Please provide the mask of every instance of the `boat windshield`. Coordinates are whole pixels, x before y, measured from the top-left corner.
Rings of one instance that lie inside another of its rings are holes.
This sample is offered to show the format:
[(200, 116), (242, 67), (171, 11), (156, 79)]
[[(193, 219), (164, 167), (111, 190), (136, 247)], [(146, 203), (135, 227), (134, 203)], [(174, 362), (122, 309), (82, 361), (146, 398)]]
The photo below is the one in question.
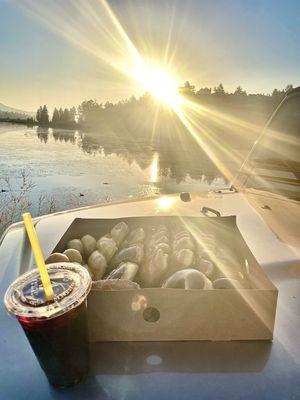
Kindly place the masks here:
[(300, 199), (300, 98), (299, 94), (286, 99), (273, 118), (254, 148), (248, 160), (242, 169), (241, 173), (245, 179), (243, 183), (244, 187), (262, 191), (266, 191), (286, 197), (286, 198), (299, 201)]

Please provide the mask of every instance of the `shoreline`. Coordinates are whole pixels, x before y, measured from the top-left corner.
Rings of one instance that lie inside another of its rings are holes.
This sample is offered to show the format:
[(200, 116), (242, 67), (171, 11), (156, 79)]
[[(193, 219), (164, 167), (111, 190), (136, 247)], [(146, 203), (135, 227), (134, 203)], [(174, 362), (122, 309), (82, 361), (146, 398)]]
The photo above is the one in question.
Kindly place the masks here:
[(82, 129), (82, 126), (78, 124), (75, 124), (71, 126), (70, 125), (66, 125), (58, 124), (60, 125), (52, 124), (51, 122), (48, 124), (40, 124), (37, 122), (24, 119), (14, 119), (0, 118), (0, 123), (8, 123), (22, 125), (26, 125), (27, 127), (31, 127), (35, 126), (43, 128), (53, 128), (71, 130), (77, 130)]

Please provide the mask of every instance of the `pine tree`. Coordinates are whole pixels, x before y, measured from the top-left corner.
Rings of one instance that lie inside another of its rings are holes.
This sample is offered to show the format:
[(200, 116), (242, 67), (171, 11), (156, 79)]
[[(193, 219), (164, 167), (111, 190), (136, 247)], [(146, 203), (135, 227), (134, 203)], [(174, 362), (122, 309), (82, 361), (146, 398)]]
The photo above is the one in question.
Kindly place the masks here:
[(210, 89), (212, 88), (208, 88), (207, 87), (203, 88), (200, 88), (197, 92), (196, 94), (199, 95), (211, 95), (212, 90)]
[(63, 109), (60, 107), (58, 111), (59, 116), (58, 121), (59, 123), (63, 122)]
[(40, 123), (41, 122), (42, 108), (41, 106), (40, 106), (37, 111), (36, 116), (37, 123), (38, 122)]
[(178, 88), (179, 93), (183, 95), (194, 95), (195, 93), (195, 86), (193, 85), (188, 81), (186, 81), (183, 86)]
[(76, 122), (77, 114), (77, 112), (76, 107), (73, 106), (70, 110), (70, 115), (72, 122)]
[(272, 93), (272, 97), (275, 98), (280, 99), (284, 97), (285, 95), (285, 90), (279, 90), (275, 88)]
[(63, 123), (68, 124), (70, 123), (71, 119), (70, 113), (68, 109), (66, 107), (63, 112)]
[(287, 93), (293, 89), (293, 85), (292, 84), (288, 84), (285, 89), (286, 94)]
[(225, 92), (224, 87), (222, 83), (221, 83), (216, 87), (214, 87), (214, 94), (219, 95), (225, 95)]
[(247, 95), (246, 91), (241, 88), (243, 87), (239, 86), (238, 86), (235, 91), (234, 94), (234, 95), (243, 96)]
[(109, 109), (110, 107), (110, 109), (114, 107), (113, 103), (112, 103), (108, 101), (107, 101), (104, 106), (105, 109)]
[(56, 107), (55, 108), (53, 112), (52, 120), (52, 124), (54, 125), (57, 125), (59, 122), (59, 113)]
[(46, 105), (44, 105), (40, 114), (40, 123), (43, 125), (48, 125), (49, 123), (49, 116), (48, 111)]

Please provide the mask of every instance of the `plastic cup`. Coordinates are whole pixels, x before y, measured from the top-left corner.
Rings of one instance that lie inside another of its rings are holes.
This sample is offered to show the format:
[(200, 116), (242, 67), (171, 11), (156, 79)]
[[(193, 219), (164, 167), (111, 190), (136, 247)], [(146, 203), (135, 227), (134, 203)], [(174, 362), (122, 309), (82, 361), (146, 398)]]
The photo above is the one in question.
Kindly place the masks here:
[(57, 387), (64, 387), (71, 386), (79, 382), (88, 373), (89, 363), (89, 355), (87, 321), (87, 305), (86, 299), (91, 287), (91, 279), (87, 269), (77, 264), (69, 263), (57, 263), (46, 265), (54, 292), (54, 301), (47, 303), (38, 270), (32, 270), (20, 276), (7, 289), (4, 300), (7, 311), (18, 319), (37, 358), (41, 367), (44, 371), (50, 384)]

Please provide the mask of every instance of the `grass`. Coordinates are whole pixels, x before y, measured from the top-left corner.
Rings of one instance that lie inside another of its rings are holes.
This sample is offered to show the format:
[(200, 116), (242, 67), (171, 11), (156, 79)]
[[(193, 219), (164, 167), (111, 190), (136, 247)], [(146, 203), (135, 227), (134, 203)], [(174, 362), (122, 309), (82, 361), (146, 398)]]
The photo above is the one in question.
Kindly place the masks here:
[(21, 169), (17, 178), (12, 179), (8, 176), (0, 177), (0, 235), (2, 235), (6, 228), (13, 223), (22, 220), (22, 214), (29, 211), (34, 216), (52, 213), (56, 211), (56, 203), (54, 197), (49, 197), (42, 193), (39, 194), (37, 205), (34, 206), (30, 197), (32, 191), (36, 186), (30, 178), (28, 171)]

